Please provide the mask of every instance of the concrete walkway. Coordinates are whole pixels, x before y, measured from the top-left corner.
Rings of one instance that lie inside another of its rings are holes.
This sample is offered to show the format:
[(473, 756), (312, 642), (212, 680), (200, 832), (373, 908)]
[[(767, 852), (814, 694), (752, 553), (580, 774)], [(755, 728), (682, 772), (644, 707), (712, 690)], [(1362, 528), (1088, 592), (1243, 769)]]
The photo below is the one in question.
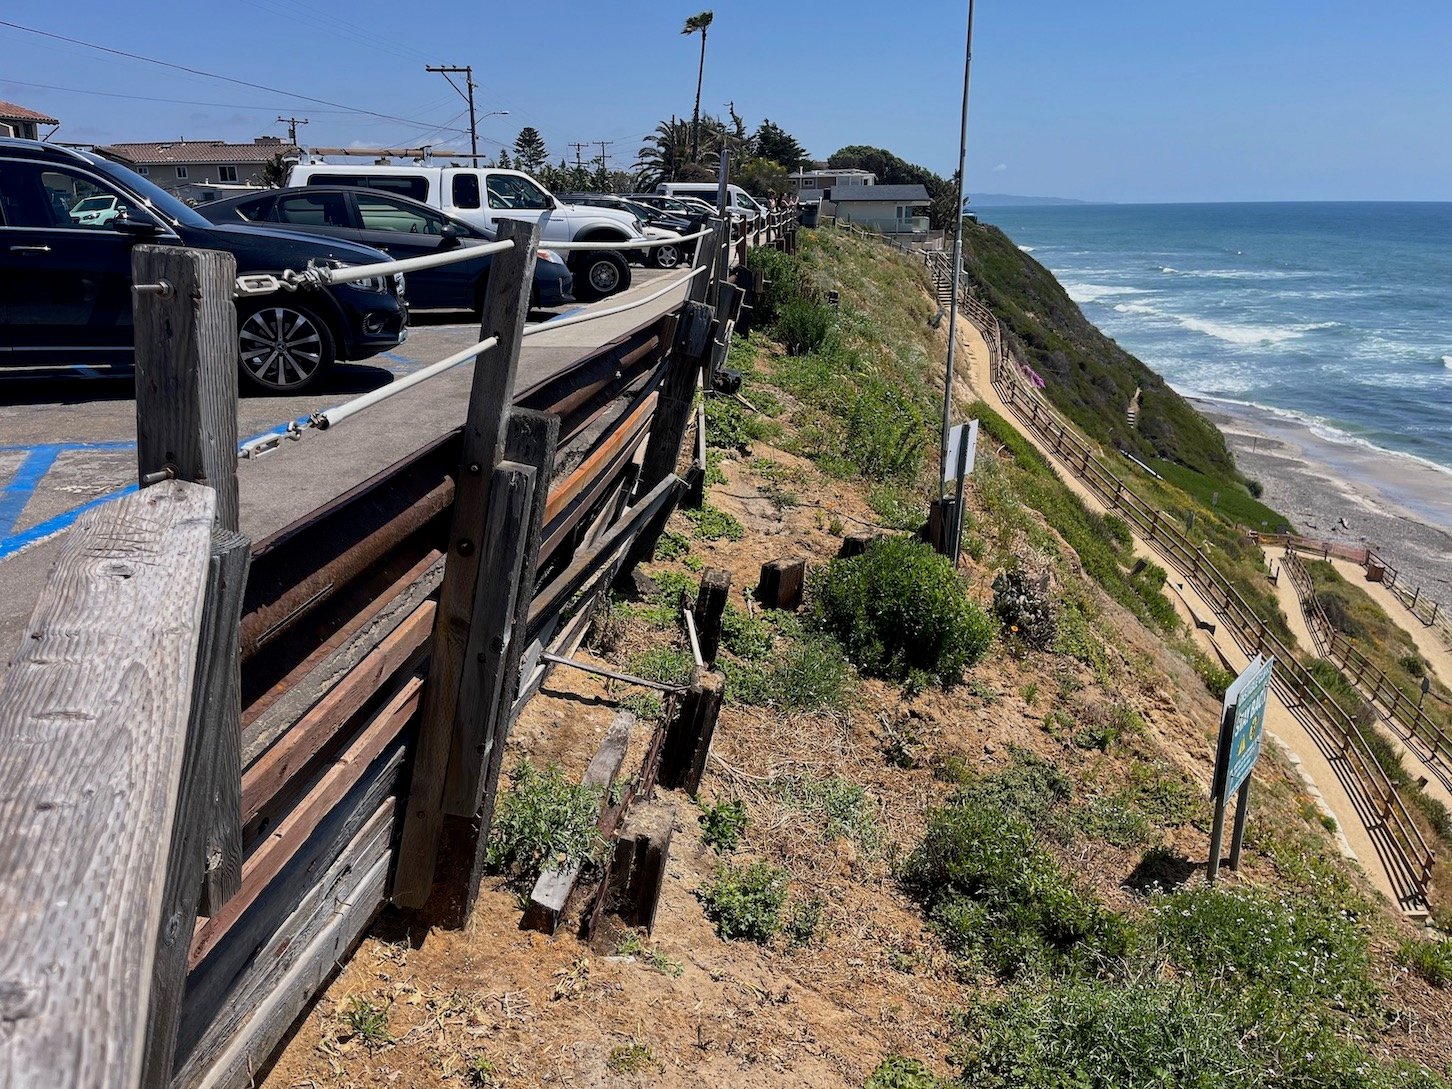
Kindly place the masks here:
[[(1313, 801), (1337, 822), (1337, 842), (1343, 854), (1360, 864), (1375, 888), (1382, 892), (1392, 904), (1398, 903), (1394, 886), (1344, 786), (1312, 736), (1273, 690), (1267, 703), (1266, 730), (1294, 765)], [(1166, 584), (1172, 603), (1203, 649), (1238, 673), (1249, 661), (1221, 624), (1214, 636), (1196, 628), (1194, 618), (1214, 619), (1215, 611), (1193, 586), (1172, 572)], [(1017, 427), (1016, 417), (1002, 401), (991, 383), (988, 347), (979, 329), (967, 320), (958, 324), (960, 358), (966, 360), (960, 394), (976, 396)], [(1019, 428), (1021, 434), (1043, 453), (1061, 480), (1093, 510), (1108, 514), (1109, 510), (1077, 477), (1074, 472), (1028, 429)], [(1134, 554), (1164, 565), (1158, 555), (1137, 535), (1133, 536)]]

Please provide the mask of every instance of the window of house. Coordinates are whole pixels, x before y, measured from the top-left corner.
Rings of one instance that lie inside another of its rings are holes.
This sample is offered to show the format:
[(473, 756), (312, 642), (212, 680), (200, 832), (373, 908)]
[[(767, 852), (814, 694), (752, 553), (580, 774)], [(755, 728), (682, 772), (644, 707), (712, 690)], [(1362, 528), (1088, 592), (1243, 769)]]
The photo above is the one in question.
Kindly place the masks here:
[(176, 177), (179, 179), (186, 179), (188, 176), (188, 168), (185, 166), (177, 166), (175, 169)]
[(237, 167), (230, 165), (223, 165), (219, 167), (219, 181), (225, 183), (234, 183), (238, 181)]
[(137, 167), (137, 171), (140, 175), (145, 176), (149, 176), (149, 167), (145, 165), (141, 165)]
[(816, 187), (816, 183), (815, 179), (801, 179), (801, 188), (806, 189), (813, 189)]

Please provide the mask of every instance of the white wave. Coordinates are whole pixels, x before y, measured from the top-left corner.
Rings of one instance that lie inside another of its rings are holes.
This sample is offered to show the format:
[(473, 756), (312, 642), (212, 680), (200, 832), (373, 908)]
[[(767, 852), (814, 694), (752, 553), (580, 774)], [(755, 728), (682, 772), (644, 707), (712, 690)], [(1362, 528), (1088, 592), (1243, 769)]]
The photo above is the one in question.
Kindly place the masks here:
[(1175, 268), (1167, 266), (1163, 266), (1158, 269), (1162, 274), (1174, 274), (1178, 272)]
[(1113, 297), (1145, 293), (1143, 289), (1127, 286), (1106, 285), (1090, 283), (1064, 282), (1062, 286), (1071, 299), (1078, 303), (1092, 303)]
[(1035, 247), (1031, 246), (1023, 245), (1019, 245), (1017, 248), (1023, 252), (1028, 253), (1034, 252)]
[(1322, 322), (1285, 325), (1256, 325), (1217, 321), (1191, 315), (1176, 314), (1145, 303), (1128, 302), (1114, 305), (1114, 310), (1119, 313), (1157, 318), (1177, 324), (1181, 327), (1237, 346), (1248, 347), (1263, 345), (1275, 345), (1299, 338), (1312, 331), (1336, 327), (1339, 322)]
[(1444, 367), (1452, 370), (1452, 355), (1445, 355), (1441, 357)]

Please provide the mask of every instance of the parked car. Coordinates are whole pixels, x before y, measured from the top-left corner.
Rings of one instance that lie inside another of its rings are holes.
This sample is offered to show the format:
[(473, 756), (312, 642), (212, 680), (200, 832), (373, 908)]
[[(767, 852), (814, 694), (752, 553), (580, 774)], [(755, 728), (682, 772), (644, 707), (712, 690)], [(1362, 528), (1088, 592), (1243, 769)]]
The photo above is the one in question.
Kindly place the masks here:
[[(406, 164), (379, 166), (296, 164), (289, 170), (289, 186), (343, 186), (378, 189), (415, 199), (441, 211), (489, 230), (501, 219), (538, 221), (542, 242), (618, 241), (624, 244), (644, 237), (634, 217), (609, 209), (575, 207), (560, 201), (525, 172), (494, 168), (452, 167)], [(631, 276), (627, 260), (614, 250), (592, 250), (575, 252), (570, 259), (576, 279), (576, 294), (592, 299), (612, 295), (629, 287)]]
[(108, 224), (120, 214), (122, 206), (118, 197), (112, 195), (90, 197), (83, 199), (68, 209), (68, 216), (77, 225), (84, 226)]
[[(133, 351), (131, 249), (134, 244), (174, 245), (228, 251), (236, 257), (239, 273), (279, 273), (313, 264), (368, 264), (388, 259), (384, 253), (358, 245), (254, 226), (214, 224), (133, 171), (101, 157), (52, 144), (6, 138), (0, 140), (0, 280), (0, 363), (11, 366), (130, 363)], [(407, 334), (407, 314), (401, 277), (379, 277), (357, 283), (237, 299), (241, 374), (261, 390), (293, 393), (314, 383), (336, 359), (359, 360), (396, 347)], [(106, 223), (80, 220), (70, 213), (84, 202), (97, 197), (115, 199), (118, 213)]]
[[(244, 222), (278, 224), (297, 231), (343, 239), (371, 246), (399, 260), (464, 246), (473, 248), (494, 241), (496, 233), (437, 211), (417, 201), (380, 191), (350, 187), (319, 186), (248, 193), (202, 205), (196, 210), (209, 221), (220, 224)], [(492, 257), (486, 254), (475, 259), (409, 273), (407, 279), (410, 308), (482, 309)], [(534, 306), (553, 307), (573, 303), (571, 271), (561, 255), (540, 248), (535, 266), (531, 298)]]
[[(766, 210), (758, 201), (737, 185), (731, 184), (727, 186), (727, 210), (732, 217), (752, 226), (765, 219)], [(716, 182), (667, 182), (658, 184), (655, 191), (658, 195), (672, 197), (695, 197), (714, 205), (720, 190)]]
[(628, 194), (628, 199), (675, 214), (707, 218), (716, 216), (717, 209), (715, 205), (695, 197), (683, 196), (669, 197), (654, 193), (646, 194)]
[[(701, 215), (688, 216), (678, 215), (613, 194), (585, 193), (568, 193), (560, 198), (576, 205), (610, 208), (629, 213), (636, 217), (643, 231), (652, 228), (656, 231), (673, 235), (689, 235), (699, 230), (706, 217)], [(663, 269), (672, 269), (689, 259), (695, 248), (694, 243), (658, 245), (636, 251), (627, 251), (627, 256), (640, 263)]]

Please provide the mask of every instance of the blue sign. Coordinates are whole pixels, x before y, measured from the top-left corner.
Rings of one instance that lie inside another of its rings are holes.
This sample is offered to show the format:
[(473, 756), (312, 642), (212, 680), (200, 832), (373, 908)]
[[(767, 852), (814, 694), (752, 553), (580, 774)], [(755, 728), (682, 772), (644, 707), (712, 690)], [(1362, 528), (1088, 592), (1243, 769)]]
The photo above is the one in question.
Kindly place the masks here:
[(1228, 735), (1225, 739), (1229, 746), (1226, 777), (1221, 799), (1237, 791), (1250, 774), (1261, 751), (1267, 700), (1274, 660), (1258, 656), (1226, 691), (1225, 712), (1229, 725)]

